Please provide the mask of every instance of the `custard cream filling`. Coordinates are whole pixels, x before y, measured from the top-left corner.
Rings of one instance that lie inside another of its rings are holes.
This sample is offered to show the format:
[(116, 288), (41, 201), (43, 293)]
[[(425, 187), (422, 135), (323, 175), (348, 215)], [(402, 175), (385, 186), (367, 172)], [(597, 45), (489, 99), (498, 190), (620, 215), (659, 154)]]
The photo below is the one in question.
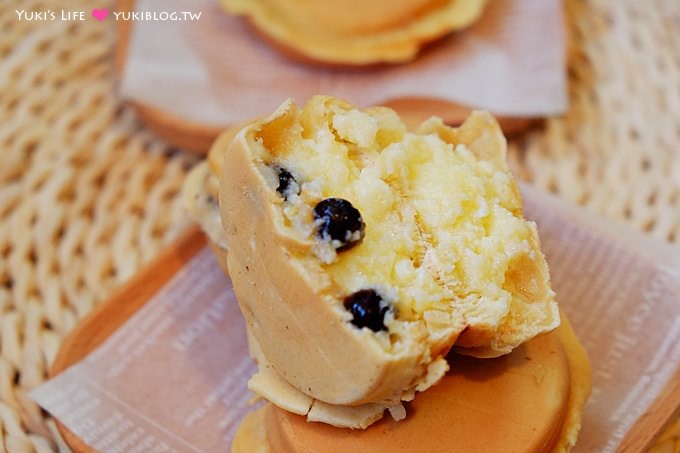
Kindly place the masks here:
[[(313, 252), (345, 296), (362, 289), (375, 288), (393, 308), (385, 322), (392, 347), (400, 338), (401, 323), (424, 322), (430, 327), (450, 328), (458, 318), (468, 325), (499, 325), (504, 317), (510, 316), (513, 304), (530, 305), (537, 296), (552, 297), (552, 292), (525, 270), (537, 259), (536, 225), (522, 217), (514, 181), (507, 170), (476, 156), (463, 144), (450, 144), (435, 133), (410, 133), (393, 110), (376, 108), (359, 111), (337, 101), (320, 112), (319, 103), (310, 102), (277, 140), (260, 136), (264, 142), (261, 170), (267, 180), (276, 189), (275, 166), (286, 169), (293, 175), (300, 188), (299, 194), (289, 194), (282, 203), (282, 227), (297, 241), (310, 243)], [(359, 210), (366, 225), (365, 236), (358, 245), (340, 252), (317, 237), (312, 211), (317, 202), (330, 197), (344, 198)], [(510, 341), (518, 343), (527, 339), (511, 338), (520, 331), (511, 324), (498, 327)], [(538, 318), (545, 307), (536, 306)]]

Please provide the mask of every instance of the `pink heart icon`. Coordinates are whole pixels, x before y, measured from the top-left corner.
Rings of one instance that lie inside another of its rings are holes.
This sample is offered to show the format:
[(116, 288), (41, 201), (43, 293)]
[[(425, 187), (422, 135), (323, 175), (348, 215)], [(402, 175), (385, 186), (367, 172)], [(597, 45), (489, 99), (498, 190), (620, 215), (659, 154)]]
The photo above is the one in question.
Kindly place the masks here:
[(96, 20), (101, 21), (105, 19), (108, 15), (109, 13), (108, 9), (104, 8), (100, 8), (102, 9), (93, 9), (91, 14)]

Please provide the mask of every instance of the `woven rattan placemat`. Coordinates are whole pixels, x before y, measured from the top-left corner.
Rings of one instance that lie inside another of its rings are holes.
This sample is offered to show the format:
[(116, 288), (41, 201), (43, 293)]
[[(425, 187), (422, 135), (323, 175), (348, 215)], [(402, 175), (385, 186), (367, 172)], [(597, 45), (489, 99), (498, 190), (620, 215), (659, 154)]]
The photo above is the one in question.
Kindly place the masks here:
[[(43, 381), (63, 337), (75, 323), (173, 239), (188, 223), (177, 194), (186, 171), (197, 159), (189, 154), (172, 148), (148, 132), (117, 96), (112, 59), (115, 21), (19, 20), (15, 10), (44, 11), (56, 7), (54, 2), (35, 0), (3, 0), (0, 4), (0, 256), (0, 448), (12, 452), (53, 451), (59, 448), (53, 423), (25, 394)], [(565, 117), (548, 120), (544, 129), (532, 132), (511, 145), (512, 166), (520, 177), (575, 202), (665, 240), (680, 243), (680, 8), (676, 1), (602, 0), (565, 0), (572, 41), (569, 77), (571, 106)], [(680, 452), (680, 422), (676, 420), (661, 438), (655, 451)], [(85, 0), (60, 0), (57, 9), (89, 11), (93, 4)]]

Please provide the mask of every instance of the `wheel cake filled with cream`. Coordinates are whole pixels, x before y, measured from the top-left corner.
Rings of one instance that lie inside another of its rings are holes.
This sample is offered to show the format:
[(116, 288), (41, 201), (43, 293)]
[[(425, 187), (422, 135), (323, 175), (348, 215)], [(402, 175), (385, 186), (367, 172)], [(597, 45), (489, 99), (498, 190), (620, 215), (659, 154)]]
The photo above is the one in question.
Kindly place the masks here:
[(453, 31), (462, 29), (477, 21), (482, 14), (488, 0), (403, 0), (398, 2), (387, 0), (221, 0), (222, 7), (229, 13), (246, 17), (265, 38), (286, 54), (308, 62), (337, 65), (356, 66), (383, 62), (396, 63), (412, 60), (425, 43), (433, 41)]
[[(251, 351), (261, 370), (248, 384), (252, 390), (285, 410), (340, 427), (364, 428), (381, 418), (387, 408), (396, 420), (406, 416), (402, 404), (438, 382), (450, 367), (445, 358), (450, 350), (477, 357), (497, 357), (558, 326), (560, 319), (535, 224), (523, 218), (520, 195), (506, 164), (506, 142), (495, 119), (483, 112), (474, 112), (460, 128), (450, 128), (434, 117), (410, 132), (393, 110), (379, 107), (360, 109), (335, 97), (315, 96), (302, 109), (289, 99), (269, 116), (223, 136), (213, 146), (209, 159), (192, 173), (188, 197), (203, 225), (210, 217), (221, 258), (228, 271), (248, 327)], [(219, 204), (210, 201), (202, 211), (194, 206), (208, 187), (214, 193), (217, 186)]]

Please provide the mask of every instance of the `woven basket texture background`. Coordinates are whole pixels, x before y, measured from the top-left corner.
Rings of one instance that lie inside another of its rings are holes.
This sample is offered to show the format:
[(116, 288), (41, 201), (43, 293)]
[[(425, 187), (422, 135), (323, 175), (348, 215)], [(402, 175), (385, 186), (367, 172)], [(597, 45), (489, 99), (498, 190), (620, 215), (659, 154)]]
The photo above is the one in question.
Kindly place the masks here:
[[(148, 131), (118, 96), (111, 54), (115, 43), (115, 21), (19, 21), (15, 10), (55, 10), (55, 2), (47, 0), (1, 0), (0, 5), (0, 255), (0, 452), (48, 452), (67, 449), (58, 439), (53, 421), (26, 397), (28, 391), (43, 382), (63, 338), (76, 323), (190, 224), (177, 197), (185, 172), (198, 160), (193, 155), (171, 147)], [(530, 132), (511, 144), (510, 161), (517, 176), (599, 213), (622, 221), (663, 240), (680, 244), (680, 4), (675, 0), (565, 0), (571, 42), (569, 75), (570, 109), (563, 117), (548, 119), (544, 128)], [(654, 448), (655, 452), (680, 453), (680, 421), (673, 420)], [(57, 9), (90, 11), (92, 3), (85, 0), (59, 0)]]

